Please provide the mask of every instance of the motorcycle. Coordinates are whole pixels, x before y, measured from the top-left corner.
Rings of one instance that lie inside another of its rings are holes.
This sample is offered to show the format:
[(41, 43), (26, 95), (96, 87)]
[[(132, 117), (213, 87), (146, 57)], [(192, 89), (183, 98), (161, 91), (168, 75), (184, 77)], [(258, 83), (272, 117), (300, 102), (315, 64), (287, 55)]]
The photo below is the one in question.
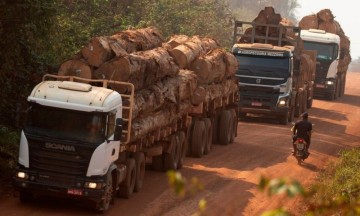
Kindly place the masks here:
[(308, 157), (308, 153), (306, 149), (307, 144), (305, 140), (301, 138), (295, 138), (295, 142), (294, 143), (295, 147), (295, 151), (293, 155), (297, 160), (298, 164), (301, 165), (302, 161), (303, 161)]

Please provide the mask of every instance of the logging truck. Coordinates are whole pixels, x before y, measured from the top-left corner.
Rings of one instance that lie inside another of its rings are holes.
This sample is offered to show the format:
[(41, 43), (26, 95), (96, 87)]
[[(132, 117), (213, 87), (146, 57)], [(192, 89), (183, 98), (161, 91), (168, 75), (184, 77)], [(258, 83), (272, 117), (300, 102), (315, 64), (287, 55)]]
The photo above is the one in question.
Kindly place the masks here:
[(334, 19), (335, 17), (329, 9), (321, 9), (318, 13), (305, 16), (299, 21), (299, 27), (302, 29), (301, 34), (305, 49), (314, 50), (317, 52), (316, 59), (316, 76), (314, 88), (314, 93), (317, 98), (325, 98), (331, 100), (341, 97), (344, 93), (347, 69), (351, 61), (350, 48), (350, 40), (345, 34), (339, 23)]
[[(229, 86), (219, 94), (209, 95), (205, 100), (195, 107), (185, 103), (175, 104), (163, 113), (158, 112), (149, 117), (155, 118), (153, 122), (143, 119), (139, 122), (134, 122), (133, 111), (136, 104), (134, 87), (133, 83), (107, 80), (89, 79), (80, 78), (75, 76), (48, 75), (43, 76), (43, 81), (34, 88), (28, 98), (29, 107), (26, 112), (26, 120), (21, 135), (18, 164), (14, 178), (14, 186), (19, 190), (19, 197), (22, 202), (26, 202), (32, 199), (35, 194), (57, 195), (88, 200), (95, 204), (95, 209), (101, 212), (106, 211), (116, 195), (128, 199), (133, 192), (138, 192), (142, 187), (146, 164), (150, 164), (154, 169), (163, 171), (182, 168), (186, 155), (200, 157), (210, 151), (213, 142), (220, 143), (225, 145), (232, 142), (237, 132), (237, 116), (236, 109), (239, 99), (238, 94), (237, 81), (235, 77), (227, 81)], [(155, 120), (162, 123), (143, 131), (139, 129), (146, 124), (154, 124)], [(117, 86), (117, 91), (109, 88), (109, 86)], [(154, 117), (159, 114), (159, 118)]]
[[(244, 118), (247, 114), (266, 115), (275, 116), (281, 124), (286, 124), (294, 120), (294, 116), (298, 116), (312, 105), (313, 88), (312, 87), (315, 74), (314, 65), (315, 52), (302, 50), (299, 45), (300, 37), (300, 28), (292, 26), (287, 26), (279, 24), (266, 24), (255, 22), (236, 21), (234, 31), (234, 44), (232, 48), (233, 53), (239, 61), (239, 66), (236, 75), (239, 81), (240, 100), (239, 105), (239, 117)], [(291, 37), (287, 34), (291, 32)]]

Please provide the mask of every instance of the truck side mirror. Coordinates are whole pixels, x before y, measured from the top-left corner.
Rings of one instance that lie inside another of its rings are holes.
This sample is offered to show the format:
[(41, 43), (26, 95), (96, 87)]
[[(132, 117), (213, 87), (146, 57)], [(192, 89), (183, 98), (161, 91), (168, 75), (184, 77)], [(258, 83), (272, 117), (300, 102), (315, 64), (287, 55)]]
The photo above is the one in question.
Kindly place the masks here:
[(114, 141), (118, 141), (121, 140), (122, 134), (122, 124), (123, 122), (121, 118), (117, 118), (116, 121), (114, 136)]

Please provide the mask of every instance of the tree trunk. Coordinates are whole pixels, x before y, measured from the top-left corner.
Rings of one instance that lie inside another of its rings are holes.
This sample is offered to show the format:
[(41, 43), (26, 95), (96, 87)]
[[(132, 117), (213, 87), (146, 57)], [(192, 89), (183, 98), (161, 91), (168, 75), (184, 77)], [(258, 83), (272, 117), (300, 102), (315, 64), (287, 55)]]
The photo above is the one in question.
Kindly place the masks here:
[(82, 55), (89, 65), (93, 66), (98, 67), (107, 61), (114, 57), (114, 53), (113, 53), (108, 41), (108, 37), (95, 37), (90, 40), (90, 41), (88, 45), (84, 47), (81, 51)]
[(92, 77), (92, 68), (84, 61), (86, 60), (78, 59), (74, 59), (66, 61), (62, 64), (61, 65), (58, 72), (58, 75), (63, 76), (75, 76), (87, 79), (91, 79)]
[(214, 82), (221, 82), (225, 76), (226, 68), (225, 62), (224, 61), (224, 57), (226, 52), (223, 48), (218, 48), (211, 51), (205, 55), (198, 58), (191, 64), (190, 69), (194, 71), (198, 76), (199, 78), (199, 82), (203, 84), (208, 84)]
[(229, 95), (231, 93), (236, 93), (234, 92), (238, 91), (238, 80), (235, 78), (230, 78), (232, 79), (227, 79), (223, 81), (223, 82), (219, 84), (206, 85), (202, 86), (206, 89), (206, 92), (205, 101), (209, 102), (210, 101), (223, 96), (225, 95)]
[(149, 27), (150, 28), (146, 28), (134, 30), (126, 30), (113, 35), (110, 38), (117, 42), (117, 44), (121, 47), (128, 53), (132, 53), (137, 51), (141, 51), (148, 50), (161, 46), (163, 40), (162, 36), (159, 31), (155, 28)]
[[(176, 74), (179, 69), (171, 57), (165, 49), (159, 46), (158, 48), (150, 50), (139, 52), (134, 53), (126, 56), (121, 57), (117, 57), (110, 61), (104, 64), (95, 71), (94, 76), (100, 79), (104, 79), (127, 82), (134, 84), (136, 90), (140, 90), (146, 86), (150, 86), (166, 76), (172, 76)], [(119, 89), (114, 86), (111, 86), (122, 93), (123, 89)]]
[(131, 141), (135, 141), (140, 139), (146, 135), (150, 132), (154, 130), (168, 125), (173, 122), (177, 121), (180, 116), (189, 111), (189, 109), (193, 107), (189, 102), (185, 101), (178, 106), (174, 104), (170, 104), (164, 107), (160, 110), (152, 113), (145, 117), (141, 118), (137, 118), (132, 121), (131, 134)]
[(137, 92), (135, 98), (135, 105), (133, 113), (133, 119), (139, 116), (145, 116), (154, 111), (162, 107), (166, 103), (170, 103), (177, 104), (181, 103), (186, 100), (190, 100), (194, 105), (197, 105), (204, 101), (205, 97), (204, 90), (205, 89), (197, 87), (197, 77), (195, 73), (191, 71), (185, 70), (180, 70), (176, 76), (170, 77), (166, 77), (160, 81), (155, 84), (150, 86), (149, 88), (143, 89)]
[(312, 29), (318, 29), (319, 24), (318, 23), (318, 19), (316, 15), (315, 14), (311, 15), (305, 16), (300, 20), (299, 25), (300, 28), (305, 30)]

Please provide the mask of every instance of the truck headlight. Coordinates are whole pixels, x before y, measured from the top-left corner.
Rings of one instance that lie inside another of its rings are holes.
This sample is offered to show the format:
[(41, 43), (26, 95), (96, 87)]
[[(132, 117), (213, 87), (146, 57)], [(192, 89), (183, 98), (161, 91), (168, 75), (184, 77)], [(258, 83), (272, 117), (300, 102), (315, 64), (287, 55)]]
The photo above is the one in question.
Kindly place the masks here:
[(28, 179), (28, 177), (29, 177), (27, 173), (23, 172), (18, 172), (17, 175), (18, 178), (24, 179)]
[(102, 183), (90, 182), (85, 182), (85, 187), (91, 189), (101, 189), (102, 187)]
[(332, 81), (326, 81), (326, 84), (329, 85), (334, 85), (334, 82)]
[(278, 106), (282, 107), (280, 106), (286, 106), (287, 98), (283, 97), (284, 98), (280, 98), (278, 104)]

